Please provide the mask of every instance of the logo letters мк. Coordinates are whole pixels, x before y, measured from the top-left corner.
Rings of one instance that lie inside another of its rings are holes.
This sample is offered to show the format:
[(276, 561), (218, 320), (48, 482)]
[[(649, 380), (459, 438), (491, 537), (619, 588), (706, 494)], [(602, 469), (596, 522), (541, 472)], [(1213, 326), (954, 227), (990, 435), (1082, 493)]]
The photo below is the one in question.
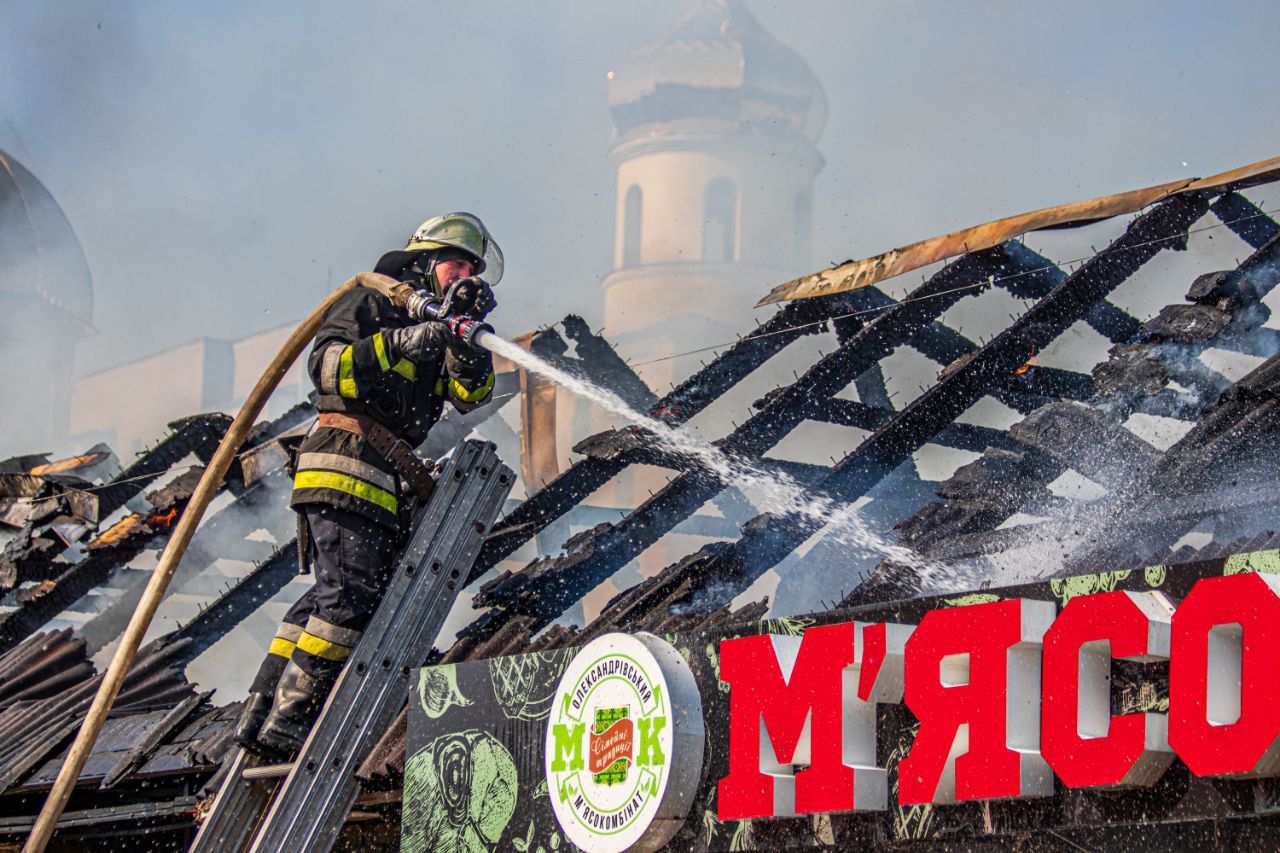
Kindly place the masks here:
[[(553, 724), (552, 728), (554, 743), (554, 757), (551, 764), (552, 771), (579, 770), (584, 767), (583, 747), (586, 725), (581, 722), (575, 722), (571, 726), (559, 723)], [(567, 754), (569, 761), (564, 760)]]
[[(718, 813), (721, 820), (886, 808), (885, 770), (875, 767), (875, 703), (904, 701), (921, 725), (898, 771), (900, 805), (1052, 795), (1052, 771), (1069, 787), (1148, 787), (1155, 783), (1177, 754), (1197, 776), (1280, 776), (1280, 576), (1243, 574), (1199, 580), (1176, 611), (1160, 593), (1115, 592), (1073, 597), (1057, 620), (1053, 603), (1016, 599), (929, 611), (918, 625), (842, 623), (808, 629), (802, 637), (764, 635), (724, 640), (721, 644), (721, 679), (730, 685), (729, 774), (718, 784)], [(1169, 713), (1110, 714), (1111, 660), (1170, 661)]]

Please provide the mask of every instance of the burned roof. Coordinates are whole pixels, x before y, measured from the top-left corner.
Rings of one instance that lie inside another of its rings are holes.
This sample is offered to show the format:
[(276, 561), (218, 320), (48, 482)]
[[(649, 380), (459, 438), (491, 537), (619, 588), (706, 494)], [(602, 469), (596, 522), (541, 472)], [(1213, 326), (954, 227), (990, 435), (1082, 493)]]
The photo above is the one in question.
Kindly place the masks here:
[[(628, 400), (667, 425), (685, 425), (798, 341), (822, 337), (836, 345), (761, 398), (716, 444), (746, 467), (795, 483), (803, 498), (837, 510), (856, 504), (861, 540), (833, 536), (821, 516), (753, 501), (732, 477), (660, 444), (637, 426), (597, 435), (577, 445), (582, 457), (509, 510), (492, 531), (470, 576), (475, 609), (453, 643), (441, 643), (432, 660), (455, 661), (558, 648), (613, 630), (684, 631), (801, 612), (800, 608), (851, 606), (1055, 576), (1141, 567), (1277, 548), (1275, 462), (1280, 430), (1280, 324), (1272, 324), (1268, 300), (1280, 278), (1280, 228), (1267, 211), (1227, 182), (1168, 195), (1141, 212), (1105, 245), (1066, 269), (1013, 239), (961, 255), (899, 296), (873, 285), (791, 302), (661, 397), (576, 319), (563, 324), (576, 354), (553, 329), (531, 339), (530, 346), (570, 370), (625, 391)], [(7, 518), (16, 531), (0, 562), (6, 609), (0, 621), (0, 683), (0, 725), (8, 702), (59, 702), (62, 728), (75, 721), (72, 694), (96, 677), (87, 657), (109, 646), (131, 605), (122, 567), (166, 539), (191, 490), (178, 468), (207, 460), (227, 426), (225, 415), (203, 415), (174, 424), (170, 436), (114, 477), (25, 457), (0, 466)], [(191, 821), (196, 793), (215, 771), (235, 706), (216, 707), (177, 675), (288, 586), (296, 551), (288, 533), (258, 548), (247, 518), (266, 510), (283, 475), (273, 440), (309, 421), (307, 406), (255, 432), (225, 490), (223, 526), (230, 551), (253, 557), (253, 568), (226, 587), (208, 590), (201, 609), (151, 648), (158, 675), (116, 721), (87, 782), (140, 785), (150, 774), (190, 782), (120, 806), (84, 796), (78, 821), (97, 808), (110, 820), (151, 807), (156, 821)], [(1173, 253), (1202, 251), (1206, 231), (1248, 247), (1229, 269), (1205, 264), (1180, 280), (1165, 281), (1173, 302), (1140, 318), (1114, 297), (1146, 265)], [(13, 804), (41, 786), (63, 744), (54, 726), (0, 762)], [(670, 481), (638, 505), (604, 516), (590, 511), (588, 496), (630, 467), (666, 468)], [(950, 322), (952, 308), (996, 292), (1023, 306), (990, 339), (972, 338)], [(811, 423), (850, 428), (829, 465), (771, 455), (790, 434)], [(907, 350), (935, 364), (935, 377), (912, 399), (896, 401), (885, 384), (894, 354)], [(393, 791), (403, 762), (403, 728), (393, 727), (360, 773)], [(112, 599), (71, 633), (46, 631), (50, 619), (113, 578)], [(1043, 364), (1044, 354), (1070, 329), (1096, 344), (1088, 369)], [(627, 574), (641, 552), (676, 532), (696, 543), (657, 572)], [(923, 475), (917, 456), (926, 447), (962, 452), (967, 460), (936, 480)], [(583, 598), (608, 581), (616, 591), (594, 619), (576, 619)], [(1012, 412), (1007, 424), (976, 422), (966, 414), (989, 398)], [(796, 580), (824, 593), (820, 604), (794, 596)], [(1164, 424), (1162, 441), (1134, 428), (1143, 419)], [(527, 542), (540, 544), (533, 559), (515, 560)], [(191, 557), (202, 567), (218, 556), (208, 552)], [(1068, 496), (1060, 486), (1067, 479), (1082, 485)], [(766, 574), (779, 582), (761, 593)], [(378, 801), (394, 810), (393, 793)]]

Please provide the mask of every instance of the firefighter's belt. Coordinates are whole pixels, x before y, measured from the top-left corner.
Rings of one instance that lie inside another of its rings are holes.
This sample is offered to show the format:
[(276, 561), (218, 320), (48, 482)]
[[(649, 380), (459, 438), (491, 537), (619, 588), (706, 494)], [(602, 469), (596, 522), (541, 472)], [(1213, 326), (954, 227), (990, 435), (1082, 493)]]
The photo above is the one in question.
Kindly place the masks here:
[(418, 458), (409, 444), (398, 437), (389, 429), (370, 416), (328, 412), (319, 414), (318, 426), (324, 428), (335, 428), (358, 435), (366, 439), (371, 447), (384, 458), (399, 475), (404, 479), (423, 502), (429, 499), (436, 486), (428, 465)]

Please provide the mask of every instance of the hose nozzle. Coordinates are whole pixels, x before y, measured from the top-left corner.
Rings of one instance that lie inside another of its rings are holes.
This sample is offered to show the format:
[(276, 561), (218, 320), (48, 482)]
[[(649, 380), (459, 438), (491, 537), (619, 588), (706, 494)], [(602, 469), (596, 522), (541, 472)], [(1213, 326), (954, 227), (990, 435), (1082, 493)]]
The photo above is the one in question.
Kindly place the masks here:
[(470, 347), (475, 348), (478, 336), (482, 333), (495, 334), (493, 327), (486, 322), (469, 318), (455, 316), (448, 318), (447, 323), (452, 333)]
[(442, 311), (442, 307), (432, 296), (420, 291), (409, 297), (406, 307), (412, 318), (418, 321), (432, 320), (445, 323), (453, 335), (472, 348), (477, 347), (477, 339), (482, 333), (495, 334), (493, 327), (484, 321), (464, 316), (447, 314)]

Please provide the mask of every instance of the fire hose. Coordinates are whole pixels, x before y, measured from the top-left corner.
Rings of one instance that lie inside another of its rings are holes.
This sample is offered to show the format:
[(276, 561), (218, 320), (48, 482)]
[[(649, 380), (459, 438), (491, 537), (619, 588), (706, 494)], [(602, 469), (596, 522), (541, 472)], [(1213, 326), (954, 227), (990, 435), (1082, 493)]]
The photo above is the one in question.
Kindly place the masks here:
[[(343, 295), (357, 287), (372, 288), (403, 308), (414, 293), (411, 286), (381, 274), (361, 272), (338, 287), (297, 327), (265, 370), (240, 409), (208, 465), (170, 537), (108, 667), (97, 692), (23, 849), (24, 853), (41, 853), (46, 847), (124, 681), (128, 671), (177, 568), (205, 512), (270, 395), (318, 331), (329, 308)], [(493, 334), (492, 328), (480, 321), (435, 315), (436, 319), (449, 324), (452, 332), (470, 344), (483, 344), (484, 336)]]

